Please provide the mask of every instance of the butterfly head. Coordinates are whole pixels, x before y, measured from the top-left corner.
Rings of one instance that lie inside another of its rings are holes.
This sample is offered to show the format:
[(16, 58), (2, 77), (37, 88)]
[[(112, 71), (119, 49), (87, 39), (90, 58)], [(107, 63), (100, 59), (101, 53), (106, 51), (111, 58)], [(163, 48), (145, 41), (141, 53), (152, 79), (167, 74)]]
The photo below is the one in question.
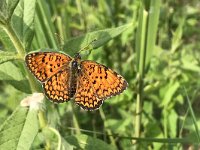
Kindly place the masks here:
[(74, 60), (72, 62), (72, 68), (76, 68), (80, 69), (80, 67), (81, 57), (79, 53), (75, 53)]
[(75, 56), (74, 57), (76, 61), (82, 60), (81, 59), (80, 53), (75, 53)]

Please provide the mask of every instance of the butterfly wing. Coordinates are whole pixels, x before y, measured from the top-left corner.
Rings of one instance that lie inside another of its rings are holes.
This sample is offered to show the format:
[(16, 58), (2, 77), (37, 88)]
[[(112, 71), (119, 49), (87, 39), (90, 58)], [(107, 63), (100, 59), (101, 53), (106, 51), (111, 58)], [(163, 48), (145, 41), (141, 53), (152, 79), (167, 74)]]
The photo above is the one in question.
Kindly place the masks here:
[(120, 75), (114, 71), (105, 66), (101, 64), (99, 64), (93, 61), (86, 60), (81, 62), (81, 67), (87, 75), (88, 79), (92, 85), (92, 90), (93, 88), (94, 92), (98, 97), (98, 98), (103, 100), (113, 96), (118, 95), (124, 91), (127, 88), (128, 84), (124, 78)]
[(70, 100), (69, 91), (69, 85), (70, 73), (69, 68), (62, 68), (62, 69), (57, 72), (57, 73), (50, 77), (47, 81), (43, 83), (43, 87), (45, 92), (45, 94), (48, 98), (54, 102), (62, 103), (63, 102)]
[(100, 107), (100, 105), (104, 102), (100, 99), (99, 99), (94, 90), (92, 87), (92, 85), (84, 71), (83, 70), (79, 73), (78, 77), (77, 86), (76, 94), (75, 95), (75, 101), (78, 105), (84, 109), (89, 110), (94, 110)]
[(29, 69), (39, 81), (44, 82), (60, 70), (63, 66), (64, 65), (69, 66), (69, 64), (72, 59), (70, 56), (61, 53), (53, 52), (37, 52), (35, 53), (31, 53), (27, 55), (26, 54), (25, 60), (26, 64)]
[(99, 108), (105, 99), (115, 95), (117, 95), (121, 93), (126, 89), (128, 84), (124, 78), (120, 75), (103, 65), (99, 64), (95, 62), (86, 60), (81, 62), (81, 66), (80, 73), (78, 77), (77, 91), (75, 97), (75, 102), (83, 108), (89, 110), (93, 110)]

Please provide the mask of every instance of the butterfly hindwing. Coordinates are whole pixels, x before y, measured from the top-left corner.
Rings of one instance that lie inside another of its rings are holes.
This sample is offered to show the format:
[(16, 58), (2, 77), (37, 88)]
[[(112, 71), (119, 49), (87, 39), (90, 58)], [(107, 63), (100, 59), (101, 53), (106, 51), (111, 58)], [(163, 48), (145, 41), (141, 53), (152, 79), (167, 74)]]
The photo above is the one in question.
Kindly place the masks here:
[(45, 92), (45, 94), (48, 98), (54, 102), (62, 103), (63, 102), (70, 100), (69, 91), (69, 79), (70, 77), (69, 68), (64, 68), (60, 70), (57, 73), (50, 77), (47, 81), (43, 83), (43, 87)]
[(104, 102), (100, 99), (99, 99), (94, 90), (91, 83), (88, 78), (86, 74), (84, 73), (86, 72), (81, 71), (78, 76), (77, 87), (76, 93), (75, 96), (75, 101), (78, 105), (84, 109), (90, 110), (94, 110), (100, 107), (100, 105)]

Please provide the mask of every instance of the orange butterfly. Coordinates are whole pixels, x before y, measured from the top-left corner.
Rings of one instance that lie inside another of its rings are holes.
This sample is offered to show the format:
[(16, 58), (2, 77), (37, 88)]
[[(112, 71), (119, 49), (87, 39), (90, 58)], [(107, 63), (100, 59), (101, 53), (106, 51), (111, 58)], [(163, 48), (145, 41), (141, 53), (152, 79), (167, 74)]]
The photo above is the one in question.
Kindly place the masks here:
[(62, 103), (68, 101), (73, 98), (78, 105), (84, 109), (89, 110), (93, 110), (99, 108), (103, 101), (108, 98), (119, 94), (123, 92), (127, 88), (128, 84), (124, 78), (120, 75), (105, 66), (100, 64), (93, 61), (87, 60), (81, 61), (81, 57), (80, 57), (79, 53), (73, 58), (65, 54), (56, 52), (37, 52), (28, 54), (25, 58), (26, 64), (29, 69), (36, 78), (42, 83), (45, 94), (48, 98), (54, 102)]

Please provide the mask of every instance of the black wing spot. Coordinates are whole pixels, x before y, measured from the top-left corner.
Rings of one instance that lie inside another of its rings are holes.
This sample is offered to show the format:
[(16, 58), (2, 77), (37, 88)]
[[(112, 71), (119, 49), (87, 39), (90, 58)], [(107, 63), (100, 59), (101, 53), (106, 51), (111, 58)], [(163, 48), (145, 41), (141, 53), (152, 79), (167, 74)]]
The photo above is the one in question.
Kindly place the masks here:
[(43, 57), (42, 60), (43, 64), (45, 61), (45, 57)]

